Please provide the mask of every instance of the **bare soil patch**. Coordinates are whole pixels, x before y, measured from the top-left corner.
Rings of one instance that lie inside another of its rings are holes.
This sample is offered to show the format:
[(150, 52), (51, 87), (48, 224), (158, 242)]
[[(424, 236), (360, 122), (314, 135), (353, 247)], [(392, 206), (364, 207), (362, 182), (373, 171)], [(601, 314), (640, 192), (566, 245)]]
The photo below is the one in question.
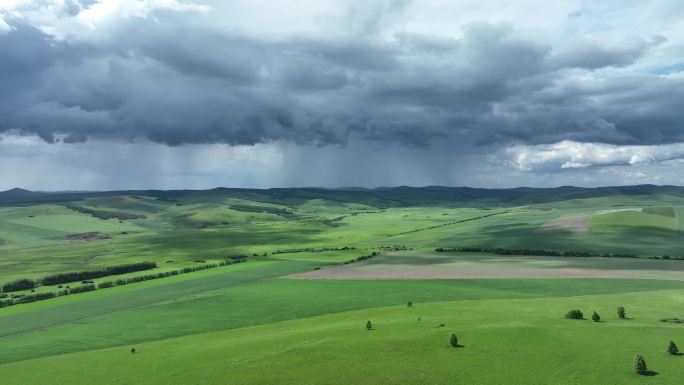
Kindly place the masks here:
[(70, 234), (64, 236), (64, 240), (71, 241), (91, 241), (111, 239), (111, 235), (106, 233), (98, 232), (88, 232), (84, 233)]
[(627, 212), (631, 211), (636, 212), (643, 212), (643, 208), (624, 208), (622, 209), (614, 209), (600, 210), (593, 213), (593, 215), (599, 215), (615, 213), (620, 212)]
[(482, 257), (467, 255), (459, 255), (441, 259), (427, 255), (417, 255), (411, 259), (407, 256), (388, 255), (371, 260), (347, 265), (340, 265), (292, 275), (291, 278), (306, 279), (355, 280), (419, 280), (442, 279), (503, 279), (548, 278), (617, 278), (650, 279), (684, 280), (684, 261), (607, 258), (581, 257), (561, 257), (493, 256)]
[(545, 223), (538, 228), (534, 233), (546, 233), (569, 232), (585, 232), (589, 231), (588, 219), (590, 215), (579, 215), (575, 216), (567, 216), (554, 219)]

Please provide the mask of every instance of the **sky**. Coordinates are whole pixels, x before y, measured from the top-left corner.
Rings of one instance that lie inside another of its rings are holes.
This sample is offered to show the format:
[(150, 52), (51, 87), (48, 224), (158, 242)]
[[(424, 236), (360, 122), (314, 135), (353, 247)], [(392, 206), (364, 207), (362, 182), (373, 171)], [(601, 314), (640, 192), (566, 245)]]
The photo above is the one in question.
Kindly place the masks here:
[(684, 185), (684, 4), (679, 0), (357, 0), (0, 0), (0, 190), (18, 187), (39, 190), (186, 189), (228, 187), (459, 186), (488, 187), (654, 184)]

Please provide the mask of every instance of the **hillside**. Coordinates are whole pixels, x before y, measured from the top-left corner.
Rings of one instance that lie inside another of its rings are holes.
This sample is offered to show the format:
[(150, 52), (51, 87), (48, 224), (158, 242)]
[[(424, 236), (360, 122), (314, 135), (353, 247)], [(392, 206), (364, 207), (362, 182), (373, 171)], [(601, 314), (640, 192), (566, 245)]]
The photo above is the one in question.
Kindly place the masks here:
[(209, 190), (139, 190), (88, 192), (36, 192), (20, 189), (16, 189), (0, 192), (0, 204), (67, 202), (99, 197), (107, 197), (131, 195), (152, 197), (157, 199), (169, 201), (200, 202), (218, 201), (227, 198), (236, 198), (276, 204), (296, 206), (313, 199), (321, 199), (334, 202), (355, 203), (379, 207), (402, 207), (446, 204), (471, 206), (486, 205), (494, 205), (509, 206), (514, 205), (557, 202), (566, 200), (607, 197), (661, 195), (665, 196), (684, 197), (684, 187), (674, 186), (638, 185), (610, 187), (586, 188), (567, 186), (552, 188), (527, 188), (493, 189), (462, 187), (446, 187), (438, 186), (412, 187), (402, 186), (398, 187), (365, 189), (352, 187), (336, 189), (314, 188), (233, 189), (229, 188), (217, 188)]

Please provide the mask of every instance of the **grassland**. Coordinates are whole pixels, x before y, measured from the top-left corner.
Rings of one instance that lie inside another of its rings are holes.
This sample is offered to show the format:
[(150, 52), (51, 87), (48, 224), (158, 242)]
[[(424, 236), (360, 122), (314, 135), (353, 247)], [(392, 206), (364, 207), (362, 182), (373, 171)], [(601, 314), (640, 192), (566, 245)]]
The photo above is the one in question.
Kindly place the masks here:
[(510, 278), (619, 278), (669, 280), (684, 280), (684, 263), (680, 260), (647, 259), (641, 258), (568, 257), (513, 256), (466, 253), (429, 253), (402, 252), (392, 253), (358, 263), (334, 266), (295, 274), (294, 278), (317, 279), (374, 280), (449, 279)]
[[(562, 298), (503, 300), (473, 300), (417, 304), (412, 308), (397, 306), (365, 309), (250, 327), (194, 335), (135, 345), (137, 354), (130, 354), (130, 344), (108, 349), (57, 355), (2, 365), (3, 378), (12, 383), (88, 384), (93, 380), (83, 377), (84, 373), (96, 372), (100, 382), (157, 384), (202, 382), (208, 384), (296, 384), (307, 383), (440, 384), (567, 383), (636, 384), (645, 381), (632, 372), (631, 361), (635, 353), (644, 353), (657, 383), (679, 383), (683, 358), (669, 356), (664, 352), (668, 341), (684, 339), (684, 330), (677, 326), (657, 321), (683, 305), (681, 290), (633, 294), (600, 295)], [(603, 315), (605, 322), (564, 320), (561, 315), (570, 308), (594, 309)], [(618, 320), (613, 314), (617, 304), (626, 305), (631, 320)], [(455, 349), (448, 345), (448, 334), (457, 333), (464, 347)], [(374, 330), (367, 332), (363, 326), (367, 319), (374, 321)]]
[[(642, 189), (494, 191), (447, 190), (440, 188), (360, 191), (312, 190), (215, 190), (191, 192), (142, 192), (30, 195), (31, 201), (0, 201), (0, 282), (142, 261), (157, 262), (155, 273), (220, 262), (231, 256), (246, 255), (244, 263), (0, 308), (0, 371), (3, 383), (22, 384), (407, 384), (584, 384), (679, 383), (684, 358), (665, 355), (669, 339), (684, 344), (682, 325), (658, 321), (667, 318), (684, 318), (684, 260), (652, 260), (652, 256), (684, 256), (684, 239), (678, 218), (684, 208), (684, 193), (672, 188)], [(516, 248), (637, 254), (640, 259), (512, 256), (432, 252), (437, 247)], [(541, 225), (567, 216), (587, 216), (588, 232), (537, 232)], [(635, 353), (643, 354), (654, 373), (650, 380), (633, 373), (631, 365)], [(583, 309), (586, 318), (596, 309), (604, 322), (565, 320), (563, 314), (573, 308)], [(111, 238), (88, 241), (64, 240), (67, 235), (98, 231)], [(464, 347), (455, 349), (448, 346), (448, 334), (456, 332)], [(100, 219), (90, 211), (113, 213), (132, 219)], [(626, 306), (629, 320), (617, 320), (615, 307)], [(49, 286), (38, 286), (36, 293), (58, 290)], [(68, 208), (69, 204), (90, 209), (81, 213)], [(372, 320), (375, 330), (365, 331), (365, 321)], [(349, 263), (359, 257), (375, 255), (371, 259)], [(148, 272), (121, 275), (129, 279)], [(95, 285), (112, 278), (94, 279)]]

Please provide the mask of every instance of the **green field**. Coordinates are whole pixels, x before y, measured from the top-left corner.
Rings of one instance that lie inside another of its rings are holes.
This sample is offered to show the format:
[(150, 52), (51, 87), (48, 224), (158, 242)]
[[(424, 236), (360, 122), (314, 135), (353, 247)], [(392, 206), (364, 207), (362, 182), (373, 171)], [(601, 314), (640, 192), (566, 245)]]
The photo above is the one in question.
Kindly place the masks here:
[[(684, 358), (665, 353), (670, 339), (684, 345), (684, 325), (659, 320), (684, 317), (684, 254), (684, 242), (678, 217), (684, 208), (684, 192), (665, 188), (647, 193), (621, 190), (485, 191), (401, 188), (361, 191), (299, 189), (50, 194), (27, 200), (0, 200), (0, 284), (24, 277), (39, 281), (48, 274), (94, 270), (141, 261), (157, 262), (155, 269), (93, 279), (93, 284), (209, 265), (240, 255), (246, 262), (0, 308), (0, 371), (3, 384), (585, 384), (680, 383)], [(515, 255), (433, 251), (437, 248), (471, 247), (586, 252), (597, 254), (589, 257)], [(538, 232), (539, 227), (560, 217), (587, 217), (587, 231)], [(645, 355), (651, 377), (636, 376), (631, 363), (636, 353)], [(64, 288), (43, 285), (33, 289), (5, 293), (7, 297), (55, 292)], [(107, 234), (110, 239), (67, 241), (64, 236), (93, 232)], [(582, 309), (586, 320), (566, 320), (563, 314), (572, 309)], [(463, 347), (449, 347), (449, 334), (456, 333)], [(616, 307), (625, 306), (628, 319), (617, 319)], [(600, 254), (631, 254), (634, 258), (604, 258)], [(99, 219), (102, 213), (135, 219)], [(593, 310), (600, 314), (602, 323), (589, 320)], [(70, 282), (62, 286), (81, 287), (82, 282)], [(365, 330), (367, 320), (372, 320), (373, 330)], [(66, 206), (88, 208), (78, 212)]]

